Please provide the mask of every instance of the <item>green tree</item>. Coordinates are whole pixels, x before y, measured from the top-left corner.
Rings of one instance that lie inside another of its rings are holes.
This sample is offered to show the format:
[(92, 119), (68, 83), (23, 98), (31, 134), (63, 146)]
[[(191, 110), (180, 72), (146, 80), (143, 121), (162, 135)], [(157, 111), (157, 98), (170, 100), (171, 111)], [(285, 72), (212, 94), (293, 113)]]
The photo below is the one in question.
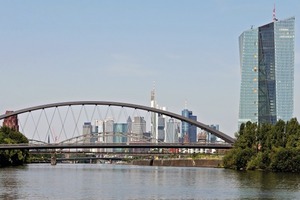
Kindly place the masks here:
[(237, 135), (237, 140), (235, 143), (235, 147), (244, 149), (247, 148), (251, 148), (256, 149), (257, 147), (256, 140), (257, 142), (257, 124), (255, 123), (247, 122), (246, 124), (242, 124), (240, 130)]
[(279, 120), (273, 127), (272, 133), (271, 136), (271, 142), (272, 146), (277, 147), (285, 147), (286, 141), (286, 137), (285, 130), (286, 126), (284, 121), (283, 120)]
[(300, 151), (299, 149), (291, 148), (283, 148), (281, 147), (277, 149), (272, 153), (271, 158), (272, 162), (271, 163), (271, 167), (272, 171), (281, 172), (300, 172)]
[[(23, 164), (26, 160), (28, 156), (28, 151), (26, 150), (19, 150), (15, 149), (13, 150), (1, 150), (0, 153), (0, 166), (19, 165)], [(0, 144), (13, 144), (28, 143), (28, 139), (21, 133), (13, 130), (7, 127), (1, 127), (0, 130)]]
[(269, 124), (264, 123), (264, 124), (259, 125), (257, 132), (258, 148), (258, 150), (263, 152), (269, 150), (271, 150), (272, 145), (269, 139), (270, 133), (271, 135), (272, 126)]
[(286, 133), (287, 137), (286, 146), (288, 148), (300, 148), (300, 127), (298, 122), (296, 118), (294, 118), (287, 122), (286, 129)]
[(224, 156), (223, 163), (225, 168), (231, 168), (239, 170), (242, 169), (246, 169), (250, 170), (259, 169), (283, 172), (300, 172), (300, 126), (296, 118), (294, 118), (287, 122), (280, 120), (274, 125), (268, 124), (260, 124), (258, 127), (255, 123), (247, 122), (246, 124), (242, 124), (239, 131), (236, 135), (237, 139), (232, 150), (231, 150)]
[(236, 148), (234, 149), (224, 156), (223, 163), (224, 167), (226, 168), (230, 168), (238, 170), (245, 170), (247, 167), (248, 162), (250, 161), (255, 153), (255, 152), (253, 149), (249, 148), (244, 149), (240, 148)]

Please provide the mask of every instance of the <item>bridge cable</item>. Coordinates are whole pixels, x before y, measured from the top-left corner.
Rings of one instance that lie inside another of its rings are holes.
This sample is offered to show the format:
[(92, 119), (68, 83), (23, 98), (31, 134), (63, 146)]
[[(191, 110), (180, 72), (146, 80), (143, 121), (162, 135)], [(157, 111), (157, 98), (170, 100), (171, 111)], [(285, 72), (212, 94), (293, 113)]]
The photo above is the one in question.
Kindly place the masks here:
[(18, 120), (19, 124), (21, 128), (22, 133), (25, 135), (25, 129), (28, 119), (28, 118), (30, 114), (30, 112), (28, 112), (26, 117), (25, 120), (24, 124), (22, 126), (21, 120)]
[(76, 130), (79, 136), (80, 134), (78, 130), (78, 125), (82, 110), (82, 105), (81, 108), (77, 118), (77, 121), (75, 115), (74, 116), (74, 112), (72, 108), (71, 106), (71, 108), (73, 119), (75, 123), (74, 131), (73, 132), (72, 137), (74, 137)]
[(65, 125), (68, 114), (70, 110), (70, 107), (72, 106), (68, 106), (67, 111), (65, 115), (64, 120), (62, 120), (62, 117), (60, 112), (58, 108), (58, 111), (60, 120), (62, 127), (59, 134), (58, 139), (60, 141), (61, 136), (62, 132), (64, 133), (66, 140), (68, 137), (66, 133), (65, 126)]
[(35, 127), (35, 129), (32, 139), (34, 139), (36, 133), (39, 141), (40, 140), (41, 141), (38, 130), (38, 125), (40, 121), (42, 114), (42, 110), (39, 115), (39, 117), (37, 123), (36, 123), (32, 114), (32, 112), (30, 112), (31, 117), (34, 125)]

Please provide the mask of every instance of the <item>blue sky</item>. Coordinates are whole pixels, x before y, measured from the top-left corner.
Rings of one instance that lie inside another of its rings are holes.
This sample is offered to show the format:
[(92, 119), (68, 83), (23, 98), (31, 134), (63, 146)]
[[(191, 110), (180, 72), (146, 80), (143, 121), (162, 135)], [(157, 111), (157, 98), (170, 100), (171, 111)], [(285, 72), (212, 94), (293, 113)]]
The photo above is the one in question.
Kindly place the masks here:
[[(46, 1), (32, 0), (24, 1), (0, 0), (0, 87), (1, 91), (0, 102), (0, 113), (32, 106), (63, 101), (84, 100), (107, 100), (150, 105), (150, 94), (154, 80), (158, 105), (167, 107), (169, 111), (180, 113), (187, 100), (187, 108), (193, 111), (200, 121), (207, 124), (220, 124), (220, 130), (231, 135), (237, 130), (240, 80), (238, 36), (253, 25), (258, 26), (271, 22), (274, 1), (248, 0), (243, 1), (233, 0), (187, 1), (169, 0), (136, 1), (132, 0), (95, 1), (57, 0)], [(298, 36), (299, 30), (298, 16), (300, 5), (298, 0), (275, 0), (277, 18), (284, 19), (292, 16), (296, 16), (295, 71), (295, 117), (300, 118), (300, 52)]]

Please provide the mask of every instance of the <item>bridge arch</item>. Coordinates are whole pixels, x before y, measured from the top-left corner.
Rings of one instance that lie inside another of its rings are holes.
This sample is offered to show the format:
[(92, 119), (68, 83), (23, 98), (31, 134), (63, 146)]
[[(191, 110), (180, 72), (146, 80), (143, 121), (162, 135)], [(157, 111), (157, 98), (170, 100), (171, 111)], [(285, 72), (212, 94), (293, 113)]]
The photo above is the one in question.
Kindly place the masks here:
[(27, 108), (18, 110), (8, 114), (0, 115), (0, 120), (4, 119), (8, 117), (37, 110), (40, 110), (50, 108), (61, 107), (65, 106), (86, 105), (96, 105), (94, 106), (100, 105), (113, 106), (120, 107), (124, 107), (143, 110), (145, 111), (152, 112), (168, 116), (179, 120), (184, 121), (190, 124), (207, 131), (224, 140), (225, 142), (230, 143), (234, 143), (235, 139), (220, 131), (214, 129), (205, 124), (182, 116), (178, 114), (146, 106), (135, 104), (119, 102), (107, 101), (71, 101), (67, 102), (61, 102), (41, 105)]

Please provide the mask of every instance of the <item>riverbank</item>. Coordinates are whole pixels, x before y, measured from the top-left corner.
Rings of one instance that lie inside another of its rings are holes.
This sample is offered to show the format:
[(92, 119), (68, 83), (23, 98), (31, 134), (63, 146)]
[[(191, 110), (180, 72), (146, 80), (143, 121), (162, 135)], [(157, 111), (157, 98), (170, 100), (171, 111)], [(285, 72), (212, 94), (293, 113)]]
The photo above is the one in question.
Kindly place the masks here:
[(163, 166), (182, 167), (207, 167), (214, 168), (221, 167), (222, 165), (222, 160), (220, 159), (153, 159), (146, 159), (142, 160), (134, 160), (130, 163), (133, 165), (150, 166)]

